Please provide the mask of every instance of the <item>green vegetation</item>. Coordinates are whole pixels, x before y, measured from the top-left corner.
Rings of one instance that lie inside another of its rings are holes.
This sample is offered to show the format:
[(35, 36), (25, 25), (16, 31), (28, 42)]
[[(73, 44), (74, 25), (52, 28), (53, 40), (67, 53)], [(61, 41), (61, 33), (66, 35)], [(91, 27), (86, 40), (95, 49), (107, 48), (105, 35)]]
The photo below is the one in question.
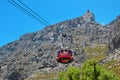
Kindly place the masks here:
[(103, 53), (107, 51), (108, 47), (107, 45), (103, 44), (98, 44), (94, 45), (94, 47), (90, 46), (87, 46), (85, 49), (86, 52), (90, 54), (97, 53)]
[(114, 72), (115, 72), (118, 77), (120, 77), (120, 62), (115, 60), (112, 60), (108, 62), (104, 65), (105, 68)]
[(110, 60), (112, 61), (108, 61), (104, 66), (105, 68), (109, 68), (107, 67), (114, 65), (116, 62), (116, 60)]
[(81, 80), (119, 80), (117, 76), (112, 72), (107, 70), (98, 63), (97, 61), (93, 60), (89, 60), (83, 64), (82, 69), (82, 73)]
[(58, 76), (58, 80), (79, 80), (80, 78), (80, 69), (79, 69), (75, 67), (69, 67), (67, 71), (65, 72), (61, 71)]
[(31, 77), (27, 79), (24, 80), (49, 80), (50, 79), (51, 80), (54, 76), (55, 78), (55, 73), (53, 73), (49, 74), (51, 73), (47, 74), (38, 72), (34, 74), (33, 73), (32, 77)]
[(84, 63), (81, 69), (79, 69), (75, 67), (69, 67), (67, 71), (63, 72), (63, 71), (59, 73), (58, 78), (58, 80), (120, 80), (113, 72), (107, 70), (98, 63), (97, 61), (93, 60), (88, 60), (88, 61)]
[(116, 73), (119, 78), (120, 76), (120, 66), (116, 66), (116, 67), (109, 69), (112, 71)]
[[(99, 61), (105, 59), (107, 55), (106, 54), (107, 50), (108, 52), (108, 45), (106, 44), (100, 44), (96, 43), (96, 45), (92, 46), (88, 46), (84, 49), (87, 54), (89, 57), (90, 60), (91, 58), (97, 60), (95, 61)], [(110, 61), (106, 63), (105, 63), (104, 67), (107, 69), (115, 64), (116, 64), (117, 61), (113, 60)], [(116, 73), (118, 77), (119, 75), (120, 77), (120, 70), (119, 72), (120, 68), (120, 65), (118, 66), (112, 67), (110, 70)], [(118, 62), (120, 63), (120, 61)]]
[(108, 49), (107, 43), (106, 45), (104, 44), (96, 44), (96, 46), (95, 44), (93, 48), (93, 46), (88, 46), (84, 49), (87, 54), (88, 54), (89, 58), (92, 58), (98, 61), (102, 60), (106, 58), (106, 53)]

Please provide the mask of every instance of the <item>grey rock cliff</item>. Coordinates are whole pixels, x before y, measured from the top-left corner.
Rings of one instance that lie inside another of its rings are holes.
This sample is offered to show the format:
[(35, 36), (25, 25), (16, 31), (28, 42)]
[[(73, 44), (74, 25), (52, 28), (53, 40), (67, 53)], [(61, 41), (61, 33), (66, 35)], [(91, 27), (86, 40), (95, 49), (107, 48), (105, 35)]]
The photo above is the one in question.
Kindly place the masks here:
[[(55, 24), (56, 25), (49, 26), (44, 29), (40, 31), (26, 34), (20, 37), (20, 39), (10, 43), (0, 48), (0, 74), (1, 80), (22, 80), (30, 75), (36, 71), (47, 72), (56, 72), (61, 70), (66, 69), (67, 66), (73, 65), (77, 66), (81, 66), (83, 62), (87, 60), (88, 56), (85, 52), (83, 48), (84, 48), (89, 45), (92, 45), (96, 43), (105, 44), (110, 44), (109, 49), (110, 47), (109, 51), (110, 53), (110, 50), (114, 50), (116, 46), (115, 44), (118, 44), (119, 41), (119, 37), (116, 35), (119, 34), (119, 30), (114, 26), (118, 26), (120, 25), (119, 21), (118, 23), (115, 23), (114, 21), (108, 25), (104, 26), (103, 26), (95, 21), (95, 19), (94, 14), (89, 11), (87, 11), (83, 16), (69, 20)], [(66, 47), (73, 50), (75, 55), (75, 61), (69, 64), (63, 64), (57, 63), (56, 58), (56, 51), (60, 50), (61, 48), (61, 35), (62, 33), (66, 33), (67, 35), (65, 42), (63, 42), (65, 47)], [(116, 37), (117, 37), (118, 41), (116, 42), (115, 36)], [(120, 20), (118, 16), (117, 20)], [(112, 47), (111, 45), (112, 43)]]

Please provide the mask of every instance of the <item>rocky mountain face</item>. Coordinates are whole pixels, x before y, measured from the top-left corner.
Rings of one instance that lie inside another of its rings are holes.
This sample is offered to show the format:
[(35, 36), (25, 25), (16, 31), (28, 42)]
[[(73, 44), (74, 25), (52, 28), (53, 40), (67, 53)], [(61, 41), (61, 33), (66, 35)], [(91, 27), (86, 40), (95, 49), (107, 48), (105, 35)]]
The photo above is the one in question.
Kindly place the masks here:
[[(119, 16), (113, 21), (109, 24), (105, 26), (103, 26), (95, 21), (95, 17), (94, 14), (89, 11), (87, 11), (83, 16), (69, 20), (60, 23), (54, 24), (56, 25), (49, 26), (44, 29), (37, 32), (29, 33), (24, 35), (20, 37), (20, 39), (10, 43), (0, 48), (0, 80), (23, 80), (28, 77), (32, 74), (37, 71), (49, 73), (59, 72), (58, 71), (66, 69), (68, 66), (72, 66), (72, 65), (80, 67), (84, 61), (86, 61), (89, 57), (89, 56), (86, 51), (86, 47), (91, 46), (91, 47), (95, 47), (97, 45), (108, 45), (108, 49), (107, 54), (109, 55), (114, 53), (116, 48), (117, 49), (120, 48), (120, 38), (119, 34), (120, 28), (120, 16)], [(64, 49), (65, 48), (73, 50), (74, 54), (75, 61), (71, 62), (73, 63), (65, 64), (57, 63), (56, 58), (56, 52), (61, 49), (61, 42), (63, 42)], [(61, 36), (63, 33), (67, 34), (67, 36), (64, 41), (61, 40)]]
[(117, 49), (120, 48), (120, 44), (119, 46), (120, 42), (120, 16), (118, 16), (116, 20), (112, 21), (111, 24), (107, 25), (110, 27), (113, 27), (114, 25), (114, 38), (113, 38), (111, 43), (109, 47), (111, 48), (108, 48), (112, 51), (111, 52), (115, 50), (113, 49)]
[(108, 49), (108, 53), (110, 53), (108, 56), (108, 58), (111, 58), (116, 60), (120, 60), (120, 16), (117, 17), (117, 18), (108, 25), (106, 26), (110, 27), (114, 27), (113, 33), (114, 31), (114, 36), (109, 43)]

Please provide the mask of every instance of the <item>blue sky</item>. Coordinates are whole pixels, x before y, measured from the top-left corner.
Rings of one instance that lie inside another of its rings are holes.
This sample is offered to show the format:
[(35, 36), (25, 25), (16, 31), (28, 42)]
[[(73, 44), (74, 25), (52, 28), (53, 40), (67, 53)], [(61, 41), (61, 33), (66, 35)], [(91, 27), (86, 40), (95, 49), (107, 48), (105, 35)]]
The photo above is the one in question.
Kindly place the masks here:
[[(92, 12), (94, 13), (97, 22), (98, 22), (102, 24), (107, 24), (113, 20), (119, 15), (120, 15), (120, 0), (20, 0), (24, 3), (37, 13), (43, 18), (51, 24), (54, 24), (63, 21), (78, 17), (83, 15), (88, 9)], [(40, 23), (39, 23), (30, 17), (20, 10), (9, 3), (8, 4), (7, 0), (0, 0), (0, 46), (2, 46), (8, 43), (19, 39), (19, 37), (26, 33), (33, 32), (41, 30), (46, 26)]]

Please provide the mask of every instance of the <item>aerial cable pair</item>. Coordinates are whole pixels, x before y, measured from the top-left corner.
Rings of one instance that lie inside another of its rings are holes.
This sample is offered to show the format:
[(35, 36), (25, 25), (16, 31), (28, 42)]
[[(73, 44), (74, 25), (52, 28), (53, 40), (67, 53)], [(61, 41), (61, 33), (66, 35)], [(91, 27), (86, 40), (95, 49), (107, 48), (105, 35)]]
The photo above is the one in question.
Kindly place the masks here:
[(14, 1), (16, 0), (7, 0), (7, 1), (22, 11), (34, 19), (40, 23), (44, 24), (46, 26), (50, 26), (50, 23), (48, 22), (40, 16), (34, 11), (21, 1), (19, 0)]

